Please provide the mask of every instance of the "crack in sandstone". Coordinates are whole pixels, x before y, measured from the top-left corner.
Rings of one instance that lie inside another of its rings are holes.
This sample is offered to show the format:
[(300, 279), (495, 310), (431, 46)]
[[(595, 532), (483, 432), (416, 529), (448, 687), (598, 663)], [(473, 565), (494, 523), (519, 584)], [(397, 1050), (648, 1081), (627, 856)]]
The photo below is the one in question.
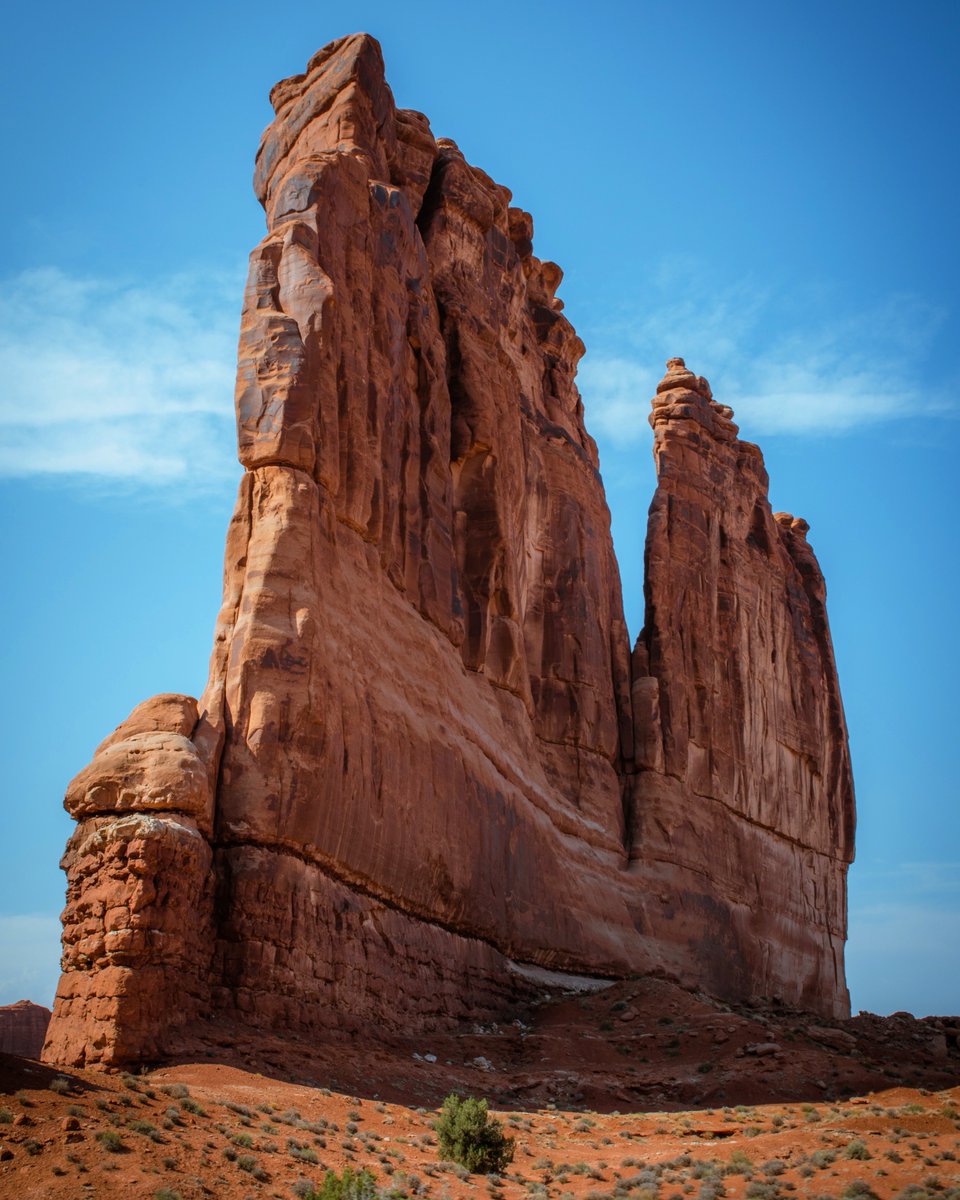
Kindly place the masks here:
[[(247, 848), (290, 857), (318, 870), (328, 878), (357, 894), (403, 916), (440, 930), (452, 936), (480, 943), (492, 949), (507, 962), (529, 967), (571, 972), (572, 959), (568, 960), (561, 955), (545, 953), (543, 958), (523, 957), (516, 948), (503, 948), (494, 938), (475, 929), (465, 928), (385, 892), (373, 880), (343, 868), (342, 864), (315, 849), (311, 854), (307, 848), (249, 838), (222, 839), (212, 845), (213, 851), (227, 851)], [(581, 974), (585, 978), (608, 979), (613, 980), (623, 978), (622, 972), (595, 970), (591, 976), (573, 970), (572, 974)]]

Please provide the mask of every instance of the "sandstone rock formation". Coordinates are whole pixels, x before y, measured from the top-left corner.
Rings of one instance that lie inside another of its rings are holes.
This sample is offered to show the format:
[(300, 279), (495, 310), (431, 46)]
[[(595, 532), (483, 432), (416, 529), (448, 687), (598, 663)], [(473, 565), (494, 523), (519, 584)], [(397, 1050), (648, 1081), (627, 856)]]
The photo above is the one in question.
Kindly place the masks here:
[(33, 1059), (39, 1058), (44, 1042), (51, 1014), (49, 1009), (26, 1000), (22, 1000), (10, 1005), (0, 1006), (0, 1053), (11, 1054)]
[(854, 800), (845, 724), (827, 622), (823, 578), (806, 538), (807, 522), (770, 509), (763, 459), (757, 446), (738, 440), (731, 410), (713, 400), (708, 384), (673, 358), (656, 392), (651, 417), (658, 482), (650, 512), (645, 557), (646, 622), (632, 654), (635, 737), (634, 775), (629, 786), (633, 855), (647, 901), (646, 915), (663, 944), (677, 948), (679, 967), (694, 945), (711, 964), (709, 987), (720, 995), (765, 994), (824, 1011), (846, 1007), (842, 952), (846, 926), (845, 867), (853, 858)]
[(223, 599), (204, 696), (159, 696), (136, 709), (68, 788), (66, 806), (79, 823), (68, 847), (63, 971), (45, 1057), (88, 1064), (155, 1056), (175, 1045), (179, 1028), (219, 1012), (302, 1031), (354, 1020), (389, 1028), (500, 1014), (554, 970), (604, 981), (659, 970), (727, 997), (771, 996), (833, 1015), (848, 1007), (842, 967), (845, 868), (852, 851), (852, 791), (843, 719), (823, 604), (823, 582), (799, 521), (769, 512), (762, 461), (699, 380), (674, 359), (653, 405), (659, 483), (648, 536), (647, 621), (631, 660), (596, 451), (573, 379), (583, 348), (556, 298), (561, 269), (532, 255), (532, 218), (418, 113), (395, 109), (375, 40), (359, 34), (333, 43), (270, 93), (276, 116), (261, 141), (254, 181), (269, 231), (252, 255), (241, 324), (236, 400), (242, 483), (227, 538)]

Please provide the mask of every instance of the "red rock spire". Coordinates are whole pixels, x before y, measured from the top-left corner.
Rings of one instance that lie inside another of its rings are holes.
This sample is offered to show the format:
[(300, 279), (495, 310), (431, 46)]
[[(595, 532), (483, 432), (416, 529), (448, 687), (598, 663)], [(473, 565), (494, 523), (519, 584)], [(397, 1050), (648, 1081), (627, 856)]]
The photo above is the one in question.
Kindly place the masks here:
[(347, 1020), (407, 1028), (500, 1014), (528, 990), (531, 966), (617, 979), (658, 968), (732, 998), (769, 994), (832, 1013), (846, 1004), (840, 960), (849, 786), (842, 718), (813, 560), (768, 513), (762, 464), (704, 384), (673, 359), (653, 413), (660, 480), (648, 541), (648, 621), (631, 664), (604, 494), (574, 377), (583, 349), (555, 294), (563, 272), (534, 256), (532, 219), (448, 140), (435, 141), (425, 116), (395, 108), (375, 40), (358, 34), (332, 43), (270, 94), (277, 116), (262, 138), (254, 183), (267, 215), (267, 234), (252, 253), (241, 324), (236, 400), (242, 480), (226, 543), (223, 597), (204, 696), (147, 700), (102, 746), (67, 791), (67, 808), (79, 823), (65, 855), (64, 970), (44, 1053), (54, 1062), (109, 1063), (155, 1057), (226, 1016), (305, 1032)]

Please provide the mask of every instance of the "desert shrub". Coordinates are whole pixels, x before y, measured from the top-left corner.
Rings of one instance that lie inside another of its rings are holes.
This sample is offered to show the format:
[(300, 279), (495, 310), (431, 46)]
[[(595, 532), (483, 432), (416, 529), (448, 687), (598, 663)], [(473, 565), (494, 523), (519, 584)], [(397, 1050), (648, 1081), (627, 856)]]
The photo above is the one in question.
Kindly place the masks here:
[(162, 1187), (154, 1192), (154, 1200), (181, 1200), (181, 1193), (173, 1189)]
[(138, 1119), (126, 1122), (126, 1128), (150, 1138), (155, 1142), (161, 1143), (165, 1141), (161, 1133), (149, 1121)]
[(374, 1175), (365, 1168), (355, 1172), (347, 1165), (339, 1175), (332, 1171), (327, 1171), (318, 1189), (310, 1194), (305, 1200), (373, 1200), (377, 1193)]
[(4, 1107), (0, 1107), (0, 1124), (8, 1124), (12, 1123), (13, 1119), (12, 1113)]
[(499, 1173), (514, 1158), (514, 1139), (505, 1136), (500, 1121), (489, 1117), (487, 1101), (471, 1097), (463, 1098), (451, 1093), (444, 1099), (440, 1116), (435, 1125), (441, 1156), (445, 1159), (459, 1163), (472, 1173)]
[(878, 1200), (876, 1193), (872, 1190), (866, 1182), (862, 1180), (854, 1180), (845, 1186), (841, 1194), (841, 1200)]
[(753, 1181), (748, 1183), (744, 1194), (747, 1200), (779, 1200), (782, 1194), (778, 1186), (772, 1182), (765, 1182)]
[(442, 1171), (451, 1173), (463, 1182), (469, 1178), (470, 1172), (459, 1163), (445, 1161), (441, 1160), (438, 1164), (438, 1169)]
[(97, 1132), (96, 1137), (104, 1149), (112, 1153), (119, 1153), (125, 1150), (126, 1148), (119, 1133), (111, 1130)]
[(847, 1144), (843, 1152), (845, 1157), (849, 1159), (860, 1160), (868, 1160), (871, 1156), (862, 1140), (857, 1139)]
[(71, 1081), (62, 1076), (57, 1076), (48, 1084), (49, 1090), (61, 1095), (69, 1093), (72, 1088)]

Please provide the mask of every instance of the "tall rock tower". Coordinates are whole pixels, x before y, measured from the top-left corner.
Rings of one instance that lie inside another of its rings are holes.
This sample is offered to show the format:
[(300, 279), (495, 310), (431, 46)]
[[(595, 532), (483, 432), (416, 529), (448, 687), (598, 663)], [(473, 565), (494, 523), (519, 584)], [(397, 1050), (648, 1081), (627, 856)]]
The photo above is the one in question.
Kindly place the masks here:
[(395, 109), (376, 41), (360, 34), (330, 44), (270, 94), (276, 115), (261, 141), (254, 181), (269, 230), (252, 255), (241, 324), (236, 400), (242, 482), (226, 545), (223, 597), (205, 694), (147, 700), (106, 740), (67, 791), (66, 806), (79, 823), (67, 849), (63, 972), (44, 1054), (53, 1062), (129, 1062), (175, 1050), (179, 1032), (219, 1013), (307, 1032), (348, 1019), (403, 1029), (501, 1013), (550, 969), (616, 979), (658, 968), (729, 998), (770, 996), (832, 1014), (844, 1010), (845, 869), (852, 851), (852, 784), (820, 575), (800, 522), (769, 512), (762, 462), (706, 388), (675, 359), (653, 405), (659, 480), (648, 537), (647, 621), (631, 660), (597, 455), (573, 379), (583, 348), (555, 295), (562, 271), (532, 255), (532, 218), (417, 112)]

